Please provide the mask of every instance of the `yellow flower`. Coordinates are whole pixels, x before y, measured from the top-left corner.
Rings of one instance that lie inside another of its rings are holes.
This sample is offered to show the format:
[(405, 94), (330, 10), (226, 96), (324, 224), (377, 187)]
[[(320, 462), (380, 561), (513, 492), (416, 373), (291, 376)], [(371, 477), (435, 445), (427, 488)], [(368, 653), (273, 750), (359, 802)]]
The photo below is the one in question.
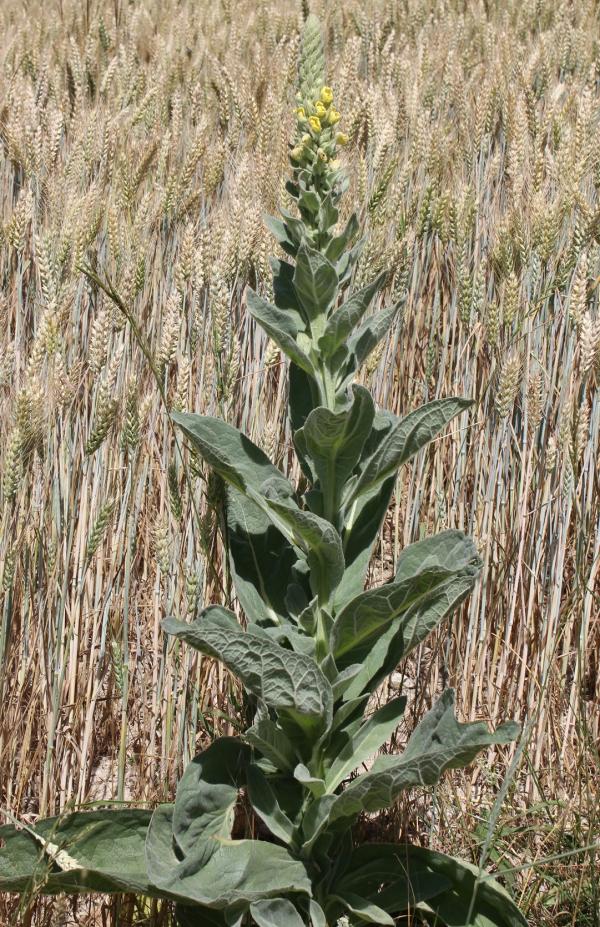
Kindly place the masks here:
[(297, 118), (298, 116), (299, 121), (304, 121), (306, 118), (305, 108), (303, 107), (298, 107), (296, 110)]
[(310, 126), (312, 130), (316, 133), (320, 133), (322, 129), (320, 119), (316, 116), (311, 116), (308, 120)]
[(330, 125), (334, 125), (339, 121), (341, 117), (339, 112), (332, 108), (329, 112), (328, 121)]
[(344, 146), (348, 144), (349, 138), (348, 134), (342, 133), (341, 132), (336, 135), (336, 140), (337, 144)]
[(320, 98), (323, 104), (328, 106), (332, 103), (333, 99), (333, 92), (331, 88), (325, 85), (321, 90), (320, 94)]
[(315, 109), (317, 116), (322, 120), (325, 116), (327, 111), (325, 107), (322, 102), (318, 101), (315, 104)]

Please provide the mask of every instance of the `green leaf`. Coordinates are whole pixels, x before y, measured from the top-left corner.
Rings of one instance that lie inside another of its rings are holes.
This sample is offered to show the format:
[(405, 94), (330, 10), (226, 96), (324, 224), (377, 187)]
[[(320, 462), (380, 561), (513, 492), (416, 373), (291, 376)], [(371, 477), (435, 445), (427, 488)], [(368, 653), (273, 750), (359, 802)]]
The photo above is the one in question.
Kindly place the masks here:
[(401, 581), (431, 568), (441, 568), (458, 572), (472, 567), (479, 571), (481, 567), (481, 560), (472, 539), (462, 531), (454, 529), (449, 529), (409, 545), (402, 550), (398, 558), (396, 567), (395, 582)]
[(288, 845), (293, 843), (294, 837), (294, 825), (281, 808), (267, 778), (259, 768), (254, 764), (249, 767), (247, 777), (248, 796), (254, 810), (269, 829), (273, 835)]
[(258, 721), (244, 732), (244, 738), (265, 757), (272, 762), (275, 767), (283, 772), (292, 772), (298, 761), (298, 757), (289, 739), (282, 729), (272, 720), (265, 718)]
[(454, 718), (454, 691), (448, 688), (442, 695), (434, 707), (419, 724), (409, 740), (403, 754), (379, 756), (369, 772), (353, 780), (344, 792), (339, 795), (329, 811), (328, 819), (330, 824), (340, 820), (346, 827), (362, 812), (375, 812), (392, 805), (401, 792), (412, 786), (434, 784), (446, 769), (467, 766), (483, 748), (491, 745), (507, 743), (517, 737), (519, 727), (511, 723), (503, 724), (491, 733), (482, 722), (462, 724)]
[[(293, 434), (302, 428), (309, 414), (320, 402), (320, 396), (318, 387), (314, 379), (292, 362), (289, 366), (289, 388), (288, 392), (290, 424)], [(309, 481), (313, 483), (315, 478), (309, 463), (296, 446), (298, 458), (303, 471)]]
[(335, 299), (338, 287), (338, 278), (334, 265), (322, 254), (304, 244), (298, 249), (294, 274), (294, 285), (298, 298), (311, 322), (319, 316), (324, 315)]
[(294, 770), (294, 778), (318, 798), (322, 796), (325, 792), (325, 783), (323, 779), (313, 776), (305, 765), (299, 763)]
[(295, 229), (290, 228), (290, 224), (268, 214), (264, 214), (262, 218), (266, 226), (276, 239), (284, 251), (291, 256), (295, 257), (298, 251), (299, 243)]
[(320, 905), (312, 899), (309, 902), (309, 912), (311, 920), (311, 927), (328, 927), (326, 917), (324, 912)]
[(185, 641), (199, 651), (218, 659), (240, 678), (247, 690), (273, 708), (288, 715), (304, 728), (328, 728), (331, 724), (333, 701), (331, 686), (313, 659), (287, 650), (263, 635), (220, 626), (212, 617), (214, 607), (207, 609), (195, 622), (188, 624), (172, 619), (165, 620), (162, 625), (165, 631)]
[(289, 587), (298, 581), (293, 571), (298, 559), (295, 549), (273, 524), (271, 518), (254, 502), (230, 486), (227, 490), (226, 504), (227, 544), (236, 594), (245, 613), (250, 621), (261, 625), (268, 624), (278, 625), (289, 619), (289, 610), (286, 604), (286, 597)]
[(406, 704), (406, 697), (400, 697), (391, 701), (377, 710), (360, 728), (338, 755), (327, 772), (325, 783), (327, 792), (334, 792), (346, 777), (364, 762), (375, 754), (389, 739), (396, 729), (404, 712)]
[(30, 830), (70, 858), (75, 868), (63, 869), (52, 859), (65, 860), (53, 852), (45, 853), (42, 844), (27, 831), (10, 826), (0, 827), (0, 838), (5, 844), (0, 850), (0, 892), (25, 892), (32, 888), (43, 894), (88, 892), (135, 892), (148, 895), (155, 894), (147, 875), (144, 853), (144, 844), (151, 816), (151, 811), (139, 809), (107, 809), (95, 811), (71, 813), (38, 821)]
[(428, 852), (409, 844), (379, 844), (361, 844), (353, 850), (343, 874), (333, 887), (335, 892), (355, 891), (375, 902), (388, 911), (397, 915), (413, 909), (416, 904), (439, 895), (451, 886), (451, 879), (441, 872), (434, 871), (423, 854)]
[(331, 357), (341, 345), (345, 344), (353, 330), (369, 307), (375, 295), (383, 286), (387, 278), (387, 271), (384, 271), (372, 282), (355, 293), (337, 309), (333, 312), (328, 320), (323, 334), (319, 340), (318, 345), (320, 350), (325, 357)]
[(347, 345), (350, 362), (344, 372), (346, 381), (351, 378), (379, 343), (389, 332), (404, 301), (403, 299), (393, 305), (378, 312), (367, 318), (355, 333), (349, 339)]
[(377, 452), (370, 460), (362, 471), (357, 484), (352, 493), (352, 498), (356, 498), (378, 485), (405, 463), (439, 434), (456, 415), (473, 405), (473, 401), (460, 398), (448, 398), (430, 402), (413, 411), (392, 428), (382, 442)]
[(333, 898), (341, 902), (345, 908), (365, 922), (381, 925), (386, 925), (386, 927), (394, 927), (395, 922), (393, 918), (385, 911), (373, 903), (347, 890), (343, 895), (334, 895)]
[(250, 486), (258, 491), (264, 482), (268, 480), (280, 487), (282, 494), (292, 495), (293, 491), (289, 482), (281, 472), (271, 463), (266, 455), (244, 435), (235, 428), (220, 419), (191, 413), (172, 412), (172, 419), (182, 430), (206, 462), (225, 480), (241, 492), (247, 493)]
[(250, 913), (258, 927), (304, 927), (304, 923), (293, 904), (289, 900), (282, 898), (274, 898), (252, 903), (250, 907)]
[(246, 774), (251, 756), (250, 748), (238, 738), (224, 737), (218, 739), (189, 763), (178, 785), (173, 813), (173, 837), (184, 856), (198, 851), (201, 843), (207, 844), (206, 852), (209, 856), (217, 847), (215, 836), (230, 837), (239, 790), (246, 782)]
[(419, 642), (454, 608), (471, 592), (478, 574), (478, 566), (467, 565), (455, 571), (440, 566), (430, 567), (415, 575), (365, 591), (350, 602), (337, 616), (333, 625), (330, 646), (338, 667), (361, 661), (374, 643), (393, 622), (402, 633), (406, 653)]
[[(269, 259), (273, 274), (273, 293), (275, 305), (281, 310), (290, 310), (294, 312), (298, 318), (302, 319), (302, 308), (300, 304), (293, 284), (294, 266), (286, 261), (272, 257)], [(304, 330), (305, 326), (303, 322), (299, 330)]]
[(310, 512), (299, 509), (295, 504), (265, 497), (265, 504), (274, 522), (293, 544), (301, 548), (306, 554), (311, 573), (310, 579), (312, 591), (323, 601), (327, 601), (343, 575), (345, 567), (341, 538), (333, 526), (326, 520)]
[(359, 229), (358, 217), (354, 212), (350, 217), (343, 231), (340, 235), (333, 237), (326, 248), (325, 255), (330, 261), (334, 262), (338, 260), (351, 240), (355, 237)]
[[(432, 914), (431, 918), (432, 924), (439, 924), (440, 920), (449, 927), (527, 927), (527, 921), (508, 892), (495, 880), (471, 864), (430, 850), (418, 848), (424, 861), (432, 871), (448, 879), (452, 887), (429, 900), (428, 908)], [(425, 905), (419, 905), (421, 911), (426, 910)]]
[(146, 842), (146, 856), (149, 875), (154, 885), (164, 893), (183, 903), (205, 905), (211, 908), (221, 909), (244, 902), (250, 903), (264, 898), (299, 892), (310, 894), (311, 884), (303, 864), (297, 860), (283, 847), (262, 841), (248, 840), (230, 840), (218, 836), (214, 838), (217, 848), (207, 860), (202, 846), (198, 855), (190, 854), (180, 860), (173, 848), (172, 808), (163, 805), (157, 808), (152, 818)]
[(250, 288), (248, 288), (247, 299), (248, 310), (252, 316), (261, 326), (267, 334), (291, 360), (307, 373), (311, 375), (316, 374), (311, 360), (298, 344), (296, 339), (300, 329), (292, 315), (292, 310), (282, 311), (259, 296)]
[(295, 436), (295, 441), (310, 460), (311, 468), (319, 479), (325, 500), (328, 517), (333, 520), (336, 515), (344, 485), (360, 458), (366, 439), (370, 433), (375, 412), (372, 398), (367, 390), (360, 386), (354, 386), (354, 397), (350, 409), (336, 414), (324, 408), (317, 408), (310, 413), (303, 428)]

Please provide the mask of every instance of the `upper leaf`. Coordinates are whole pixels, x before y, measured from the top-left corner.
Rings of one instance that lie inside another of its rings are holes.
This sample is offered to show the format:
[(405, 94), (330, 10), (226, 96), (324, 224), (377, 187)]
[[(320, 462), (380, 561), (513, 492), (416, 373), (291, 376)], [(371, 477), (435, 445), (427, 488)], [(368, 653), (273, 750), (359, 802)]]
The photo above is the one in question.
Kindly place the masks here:
[(349, 410), (338, 413), (334, 413), (324, 408), (317, 408), (310, 413), (303, 428), (295, 436), (295, 441), (301, 452), (309, 458), (313, 470), (319, 480), (326, 503), (326, 511), (331, 520), (337, 516), (337, 510), (344, 485), (359, 460), (365, 442), (370, 433), (375, 412), (372, 398), (367, 390), (360, 386), (355, 386), (353, 402)]
[(298, 250), (296, 267), (294, 273), (294, 285), (298, 298), (310, 321), (326, 313), (336, 297), (338, 288), (338, 277), (334, 266), (323, 254), (303, 244)]
[(196, 649), (220, 660), (241, 679), (246, 689), (271, 707), (292, 717), (303, 726), (328, 728), (331, 724), (333, 701), (331, 686), (316, 663), (311, 657), (289, 651), (262, 634), (245, 632), (241, 628), (223, 627), (213, 618), (225, 610), (215, 606), (208, 609), (195, 621), (189, 624), (172, 619), (164, 620), (163, 625), (166, 632), (184, 640)]
[(382, 442), (377, 452), (368, 462), (362, 471), (351, 497), (356, 498), (379, 484), (406, 462), (443, 430), (456, 415), (473, 405), (471, 400), (453, 397), (445, 399), (435, 400), (413, 411), (392, 428)]
[(248, 310), (269, 336), (281, 349), (287, 356), (306, 372), (311, 375), (315, 373), (312, 361), (299, 345), (296, 339), (300, 329), (292, 314), (292, 310), (281, 310), (256, 294), (252, 289), (248, 288), (247, 300)]
[(375, 280), (354, 294), (345, 302), (330, 316), (323, 334), (319, 340), (319, 348), (324, 355), (328, 357), (334, 354), (337, 349), (345, 342), (368, 308), (375, 295), (385, 283), (387, 276), (387, 272), (382, 272)]
[(190, 413), (173, 412), (171, 416), (173, 420), (184, 432), (207, 463), (229, 483), (242, 492), (247, 493), (249, 488), (259, 489), (266, 480), (274, 481), (280, 487), (283, 494), (291, 495), (293, 491), (289, 482), (281, 472), (271, 463), (266, 455), (243, 434), (235, 428), (218, 418)]

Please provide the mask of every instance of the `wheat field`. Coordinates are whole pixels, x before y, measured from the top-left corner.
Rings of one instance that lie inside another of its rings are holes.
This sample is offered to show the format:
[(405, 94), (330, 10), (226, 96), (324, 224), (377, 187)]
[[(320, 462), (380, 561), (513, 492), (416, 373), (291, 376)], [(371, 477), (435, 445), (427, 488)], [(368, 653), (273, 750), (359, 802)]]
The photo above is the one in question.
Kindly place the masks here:
[[(166, 411), (177, 407), (219, 415), (241, 428), (290, 470), (283, 359), (245, 313), (245, 285), (269, 292), (273, 241), (261, 217), (285, 204), (302, 5), (284, 0), (86, 0), (3, 0), (0, 11), (0, 805), (25, 821), (106, 798), (154, 803), (171, 795), (184, 763), (215, 733), (237, 730), (239, 697), (223, 668), (169, 642), (160, 630), (163, 616), (196, 616), (203, 604), (232, 599), (222, 540), (220, 489), (174, 435)], [(402, 415), (426, 399), (455, 394), (478, 400), (452, 430), (401, 472), (372, 566), (373, 581), (389, 579), (400, 548), (427, 533), (458, 526), (473, 534), (484, 561), (483, 579), (460, 613), (411, 663), (406, 735), (443, 682), (455, 686), (463, 719), (520, 720), (526, 733), (519, 751), (499, 751), (425, 795), (410, 795), (392, 818), (368, 824), (479, 861), (482, 850), (513, 891), (532, 925), (600, 925), (600, 894), (597, 887), (600, 598), (600, 145), (600, 10), (592, 0), (445, 0), (318, 0), (309, 6), (322, 17), (330, 77), (350, 142), (343, 155), (350, 183), (345, 209), (357, 208), (370, 238), (356, 270), (359, 284), (388, 268), (385, 298), (407, 296), (403, 318), (364, 374), (380, 406)], [(167, 924), (168, 910), (126, 900), (6, 899), (0, 900), (0, 924)], [(81, 271), (88, 265), (121, 299), (125, 313)]]

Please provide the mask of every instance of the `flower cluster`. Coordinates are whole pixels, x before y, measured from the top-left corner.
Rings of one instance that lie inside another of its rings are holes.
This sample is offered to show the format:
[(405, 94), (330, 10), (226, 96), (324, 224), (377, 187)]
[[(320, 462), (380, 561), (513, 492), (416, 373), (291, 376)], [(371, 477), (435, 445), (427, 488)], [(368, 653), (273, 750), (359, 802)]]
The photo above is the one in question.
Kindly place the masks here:
[(340, 114), (333, 105), (333, 91), (329, 86), (322, 86), (318, 99), (310, 101), (303, 100), (300, 95), (298, 99), (299, 105), (296, 110), (299, 134), (299, 139), (290, 154), (293, 165), (301, 167), (312, 167), (321, 170), (326, 168), (337, 170), (339, 163), (336, 157), (337, 146), (348, 144), (348, 136), (342, 132), (337, 132), (336, 127), (340, 120)]

